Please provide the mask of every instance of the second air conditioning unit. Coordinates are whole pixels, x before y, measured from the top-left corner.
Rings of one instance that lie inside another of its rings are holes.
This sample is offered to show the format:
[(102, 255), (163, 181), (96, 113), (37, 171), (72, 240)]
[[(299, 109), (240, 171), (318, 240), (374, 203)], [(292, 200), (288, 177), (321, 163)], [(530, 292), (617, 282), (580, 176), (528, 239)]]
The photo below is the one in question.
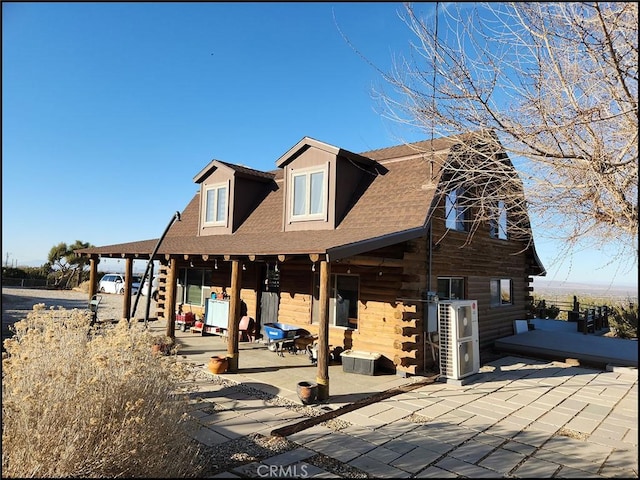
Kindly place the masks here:
[(478, 308), (476, 300), (450, 300), (438, 302), (438, 313), (440, 372), (441, 376), (451, 379), (458, 380), (479, 372)]

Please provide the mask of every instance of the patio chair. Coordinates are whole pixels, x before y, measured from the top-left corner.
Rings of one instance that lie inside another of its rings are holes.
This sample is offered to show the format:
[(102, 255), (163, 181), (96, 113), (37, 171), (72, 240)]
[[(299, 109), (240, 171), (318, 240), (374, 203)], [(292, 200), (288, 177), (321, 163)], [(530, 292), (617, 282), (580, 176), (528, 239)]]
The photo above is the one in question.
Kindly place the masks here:
[(239, 325), (239, 337), (240, 341), (245, 341), (254, 342), (256, 333), (255, 330), (255, 320), (246, 315), (241, 318)]
[(91, 320), (90, 324), (92, 327), (95, 322), (96, 322), (98, 318), (97, 314), (98, 310), (98, 307), (101, 302), (103, 296), (95, 294), (97, 295), (93, 295), (89, 303), (89, 309), (91, 313)]

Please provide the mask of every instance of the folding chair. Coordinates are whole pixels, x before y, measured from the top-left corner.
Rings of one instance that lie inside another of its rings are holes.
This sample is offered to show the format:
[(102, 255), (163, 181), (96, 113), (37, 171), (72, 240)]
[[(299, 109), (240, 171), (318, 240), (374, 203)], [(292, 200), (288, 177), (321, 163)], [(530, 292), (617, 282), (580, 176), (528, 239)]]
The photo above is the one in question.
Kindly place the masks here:
[(92, 325), (96, 322), (98, 318), (97, 314), (98, 310), (98, 307), (101, 302), (103, 296), (95, 294), (97, 295), (93, 295), (89, 303), (89, 309), (91, 313), (91, 320), (90, 325)]

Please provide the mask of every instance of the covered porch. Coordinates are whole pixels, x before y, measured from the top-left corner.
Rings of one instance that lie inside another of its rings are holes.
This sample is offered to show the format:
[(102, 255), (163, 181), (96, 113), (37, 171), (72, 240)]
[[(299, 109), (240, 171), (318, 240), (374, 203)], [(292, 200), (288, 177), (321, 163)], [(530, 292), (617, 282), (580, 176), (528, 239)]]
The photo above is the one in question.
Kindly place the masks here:
[[(211, 299), (211, 293), (227, 292), (228, 324), (223, 336), (209, 335), (203, 337), (207, 359), (213, 354), (228, 357), (228, 374), (234, 374), (245, 367), (246, 344), (239, 341), (240, 325), (244, 316), (254, 317), (259, 328), (270, 322), (279, 322), (305, 330), (315, 338), (317, 363), (313, 365), (299, 354), (301, 365), (316, 372), (311, 375), (307, 372), (301, 380), (318, 383), (318, 400), (325, 401), (329, 398), (329, 374), (342, 375), (341, 365), (331, 369), (331, 357), (337, 351), (350, 349), (380, 355), (378, 367), (406, 379), (406, 371), (415, 376), (421, 357), (422, 299), (418, 298), (419, 288), (407, 290), (404, 255), (411, 246), (400, 243), (357, 255), (330, 260), (327, 253), (304, 253), (249, 255), (169, 254), (155, 255), (161, 265), (159, 295), (156, 311), (158, 318), (164, 325), (164, 334), (174, 338), (183, 336), (198, 337), (189, 331), (181, 332), (176, 327), (176, 315), (179, 310), (196, 313), (199, 319), (206, 317), (205, 305), (220, 301)], [(131, 276), (133, 260), (145, 259), (142, 254), (118, 254), (125, 259), (125, 282)], [(128, 295), (124, 295), (122, 318), (132, 319), (132, 305), (136, 302)], [(266, 358), (282, 366), (283, 360), (261, 344)], [(200, 284), (190, 284), (189, 275), (200, 271), (202, 280)], [(91, 257), (92, 277), (97, 278), (97, 258)], [(264, 362), (258, 362), (250, 367), (255, 370), (262, 368), (269, 372)], [(332, 389), (331, 396), (343, 394)], [(264, 301), (275, 299), (276, 305)], [(291, 382), (294, 393), (297, 382)], [(353, 382), (353, 374), (346, 383)], [(217, 344), (215, 351), (209, 347)]]
[[(238, 372), (240, 354), (239, 343), (240, 323), (243, 316), (248, 315), (259, 318), (260, 295), (263, 291), (263, 266), (270, 258), (259, 258), (255, 255), (238, 256), (224, 255), (219, 257), (206, 254), (194, 255), (187, 254), (179, 255), (166, 254), (160, 260), (165, 281), (164, 291), (160, 293), (160, 304), (158, 309), (165, 321), (164, 335), (176, 339), (176, 315), (178, 308), (187, 297), (188, 292), (181, 292), (182, 299), (178, 299), (178, 287), (186, 287), (179, 284), (179, 270), (188, 268), (210, 271), (210, 291), (224, 291), (228, 296), (227, 328), (222, 341), (224, 349), (217, 354), (228, 358), (228, 373)], [(318, 385), (318, 400), (326, 400), (329, 396), (329, 312), (330, 264), (325, 255), (309, 254), (304, 256), (315, 271), (317, 262), (319, 271), (317, 309), (317, 361), (315, 381)], [(125, 261), (125, 289), (122, 318), (132, 319), (132, 303), (135, 309), (140, 294), (132, 301), (132, 286), (133, 260), (140, 256), (123, 254)], [(97, 292), (97, 267), (100, 257), (90, 254), (90, 279), (89, 296), (90, 300)], [(273, 263), (284, 262), (289, 258), (284, 255), (276, 255)], [(200, 297), (203, 304), (207, 301), (204, 296), (204, 287), (200, 285)], [(153, 271), (147, 267), (146, 275), (152, 275)], [(200, 308), (200, 315), (204, 315), (204, 308)], [(278, 313), (276, 308), (274, 320), (277, 320)], [(155, 259), (153, 254), (147, 258)]]
[[(235, 372), (228, 372), (218, 375), (228, 380), (239, 383), (257, 390), (282, 397), (295, 403), (300, 403), (296, 390), (297, 383), (303, 381), (314, 382), (317, 374), (317, 366), (311, 364), (308, 356), (304, 353), (293, 354), (286, 350), (283, 357), (269, 350), (264, 342), (239, 342), (239, 358), (238, 367)], [(369, 397), (375, 394), (405, 385), (423, 381), (425, 377), (417, 376), (402, 378), (393, 373), (377, 370), (374, 376), (344, 372), (341, 364), (331, 361), (327, 367), (331, 381), (330, 388), (331, 394), (327, 399), (320, 402), (329, 412)], [(206, 371), (210, 356), (226, 356), (227, 342), (225, 337), (214, 335), (203, 336), (186, 331), (176, 330), (175, 339), (178, 345), (178, 356)], [(149, 322), (149, 329), (160, 334), (165, 331), (166, 324), (164, 320)]]

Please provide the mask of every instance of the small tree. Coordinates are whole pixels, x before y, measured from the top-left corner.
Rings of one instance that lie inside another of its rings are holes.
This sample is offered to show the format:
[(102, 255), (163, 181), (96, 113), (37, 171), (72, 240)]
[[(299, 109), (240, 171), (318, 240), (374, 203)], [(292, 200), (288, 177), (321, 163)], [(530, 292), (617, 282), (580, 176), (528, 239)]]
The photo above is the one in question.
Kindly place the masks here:
[(27, 278), (39, 279), (46, 280), (48, 276), (51, 271), (51, 267), (47, 262), (39, 267), (25, 267), (24, 270), (27, 275)]
[(90, 261), (89, 257), (84, 256), (75, 254), (75, 250), (93, 247), (93, 245), (87, 242), (81, 242), (80, 240), (76, 240), (75, 243), (69, 246), (70, 253), (67, 258), (69, 262), (74, 268), (74, 272), (77, 273), (77, 281), (76, 286), (79, 286), (83, 279), (82, 276), (83, 272), (85, 272), (88, 266)]
[(65, 258), (69, 252), (67, 244), (62, 242), (52, 247), (48, 255), (48, 261), (51, 265), (54, 272), (54, 285), (58, 288), (64, 279), (68, 278), (71, 267)]
[(48, 257), (48, 261), (54, 271), (55, 286), (59, 287), (63, 285), (68, 289), (74, 277), (76, 278), (76, 286), (80, 284), (82, 273), (90, 261), (88, 258), (75, 254), (75, 250), (93, 247), (90, 243), (77, 240), (71, 245), (62, 242), (51, 248)]
[(27, 273), (24, 269), (20, 268), (9, 267), (3, 266), (2, 269), (2, 278), (23, 279), (28, 277)]

